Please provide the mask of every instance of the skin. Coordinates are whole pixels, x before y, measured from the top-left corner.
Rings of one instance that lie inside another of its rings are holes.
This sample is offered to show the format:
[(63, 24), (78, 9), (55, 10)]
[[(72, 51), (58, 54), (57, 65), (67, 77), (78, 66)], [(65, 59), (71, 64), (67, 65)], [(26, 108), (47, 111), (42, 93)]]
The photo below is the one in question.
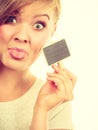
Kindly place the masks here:
[[(1, 59), (4, 64), (9, 67), (16, 69), (19, 67), (20, 71), (23, 67), (24, 70), (30, 66), (33, 63), (40, 53), (41, 50), (43, 46), (47, 43), (53, 32), (55, 27), (53, 21), (53, 15), (51, 11), (45, 13), (43, 9), (42, 11), (44, 5), (46, 4), (41, 4), (40, 6), (34, 7), (37, 3), (32, 4), (34, 5), (30, 5), (25, 7), (20, 11), (20, 15), (18, 15), (17, 20), (13, 19), (13, 23), (5, 24), (1, 26), (0, 27), (0, 46), (2, 46), (2, 59)], [(8, 48), (13, 48), (11, 47), (16, 47), (24, 49), (27, 53), (27, 55), (24, 60), (19, 61), (11, 59), (8, 53)], [(37, 29), (36, 27), (38, 23), (36, 22), (40, 21), (44, 23), (42, 24), (46, 24), (44, 28), (43, 25), (39, 23), (40, 24), (40, 28), (43, 28), (41, 29)], [(32, 13), (32, 12), (37, 12), (33, 14)], [(47, 15), (44, 14), (48, 13), (47, 14)], [(9, 60), (9, 65), (8, 63)], [(7, 58), (7, 62), (6, 60)], [(16, 67), (15, 65), (16, 63)]]
[[(6, 24), (1, 25), (0, 28), (0, 45), (3, 49), (0, 49), (0, 95), (0, 101), (10, 101), (20, 97), (21, 96), (28, 91), (35, 81), (36, 79), (29, 71), (29, 69), (30, 65), (34, 62), (41, 52), (42, 48), (46, 44), (53, 34), (56, 28), (56, 25), (54, 21), (55, 21), (53, 15), (53, 10), (47, 10), (47, 4), (45, 3), (34, 2), (32, 5), (27, 5), (23, 7), (20, 9), (18, 14), (16, 14), (16, 18), (8, 19)], [(64, 67), (61, 63), (58, 63), (51, 66), (54, 70), (54, 72), (52, 73), (47, 73), (47, 80), (43, 87), (41, 89), (38, 96), (34, 109), (34, 114), (32, 118), (31, 130), (46, 130), (47, 128), (47, 115), (49, 110), (58, 104), (72, 100), (73, 96), (72, 92), (73, 90), (74, 85), (76, 81), (76, 77)], [(13, 49), (13, 48), (17, 48), (25, 51), (22, 56), (20, 52), (18, 52), (14, 51), (16, 53), (13, 53)], [(11, 48), (11, 54), (9, 50), (9, 49)], [(12, 79), (13, 76), (13, 81)]]

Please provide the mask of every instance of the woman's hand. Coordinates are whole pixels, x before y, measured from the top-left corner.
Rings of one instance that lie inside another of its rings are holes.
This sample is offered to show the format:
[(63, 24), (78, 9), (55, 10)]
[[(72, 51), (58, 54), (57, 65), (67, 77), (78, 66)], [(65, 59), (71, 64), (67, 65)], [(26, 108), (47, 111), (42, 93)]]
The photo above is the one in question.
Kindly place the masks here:
[(42, 109), (46, 111), (48, 111), (55, 106), (61, 103), (69, 101), (73, 99), (73, 90), (76, 80), (76, 76), (74, 75), (66, 69), (65, 68), (61, 62), (58, 63), (53, 65), (52, 66), (53, 70), (54, 68), (54, 72), (52, 73), (48, 73), (47, 76), (47, 81), (41, 89), (38, 96), (37, 101), (35, 105), (36, 105)]

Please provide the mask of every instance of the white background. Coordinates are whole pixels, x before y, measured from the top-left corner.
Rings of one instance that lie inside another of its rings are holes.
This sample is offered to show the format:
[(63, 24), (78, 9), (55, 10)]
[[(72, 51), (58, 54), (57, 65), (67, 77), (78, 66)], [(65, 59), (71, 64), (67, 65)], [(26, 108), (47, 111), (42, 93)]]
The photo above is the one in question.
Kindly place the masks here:
[[(74, 91), (74, 101), (72, 102), (73, 108), (73, 119), (75, 123), (76, 127), (77, 130), (98, 130), (98, 0), (61, 0), (62, 4), (62, 11), (61, 20), (59, 21), (59, 25), (56, 34), (54, 35), (54, 39), (58, 39), (65, 38), (71, 53), (71, 56), (68, 58), (63, 60), (63, 62), (67, 69), (68, 69), (74, 73), (78, 78)], [(50, 67), (48, 67), (44, 57), (42, 54), (33, 66), (32, 65), (32, 70), (35, 74), (41, 78), (45, 78), (46, 71), (50, 71)]]

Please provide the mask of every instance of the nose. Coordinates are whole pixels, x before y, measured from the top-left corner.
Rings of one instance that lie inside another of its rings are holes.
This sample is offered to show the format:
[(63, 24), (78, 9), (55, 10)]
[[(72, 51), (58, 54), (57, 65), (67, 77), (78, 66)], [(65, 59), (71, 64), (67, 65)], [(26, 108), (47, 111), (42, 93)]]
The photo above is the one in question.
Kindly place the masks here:
[(30, 43), (29, 34), (28, 30), (26, 25), (20, 25), (16, 30), (14, 37), (14, 41), (16, 41), (20, 43)]
[(22, 37), (15, 37), (14, 40), (21, 43), (29, 43), (29, 40), (26, 39)]

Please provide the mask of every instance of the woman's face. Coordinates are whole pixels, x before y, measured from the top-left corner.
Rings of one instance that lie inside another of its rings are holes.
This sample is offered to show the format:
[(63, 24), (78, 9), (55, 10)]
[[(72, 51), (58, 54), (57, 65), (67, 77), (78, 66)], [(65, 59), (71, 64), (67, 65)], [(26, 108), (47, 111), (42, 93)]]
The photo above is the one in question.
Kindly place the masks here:
[[(11, 68), (12, 69), (19, 69), (23, 70), (28, 68), (36, 59), (40, 53), (41, 50), (44, 45), (46, 44), (53, 33), (55, 29), (55, 25), (53, 15), (53, 10), (49, 9), (47, 4), (46, 3), (38, 2), (34, 2), (33, 4), (24, 6), (16, 14), (12, 14), (3, 25), (0, 26), (0, 59), (3, 64), (7, 67)], [(47, 9), (48, 7), (48, 11)]]

